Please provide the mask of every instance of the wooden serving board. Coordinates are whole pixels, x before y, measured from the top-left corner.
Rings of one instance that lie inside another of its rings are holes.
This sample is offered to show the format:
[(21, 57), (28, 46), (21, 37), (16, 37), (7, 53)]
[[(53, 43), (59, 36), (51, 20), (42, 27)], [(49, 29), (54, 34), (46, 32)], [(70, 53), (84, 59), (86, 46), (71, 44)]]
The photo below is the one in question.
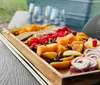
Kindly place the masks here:
[(44, 60), (34, 52), (22, 42), (19, 40), (12, 34), (7, 30), (4, 29), (3, 32), (3, 34), (6, 38), (7, 39), (22, 53), (29, 62), (31, 62), (31, 64), (35, 66), (39, 71), (43, 73), (45, 77), (46, 77), (55, 85), (82, 85), (86, 84), (87, 85), (91, 85), (97, 83), (99, 80), (100, 82), (100, 70), (98, 70), (87, 72), (75, 74), (69, 74), (71, 73), (67, 70), (69, 69), (65, 69), (57, 70), (50, 65)]

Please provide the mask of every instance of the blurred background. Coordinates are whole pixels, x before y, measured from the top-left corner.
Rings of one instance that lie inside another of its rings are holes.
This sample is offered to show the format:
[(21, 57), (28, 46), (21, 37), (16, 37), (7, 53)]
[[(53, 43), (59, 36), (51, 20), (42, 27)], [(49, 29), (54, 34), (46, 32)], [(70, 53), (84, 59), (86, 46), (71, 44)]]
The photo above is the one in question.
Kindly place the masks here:
[[(0, 28), (5, 27), (6, 27), (8, 23), (9, 23), (15, 12), (15, 11), (20, 10), (27, 10), (28, 12), (27, 7), (31, 8), (30, 7), (29, 4), (32, 3), (34, 3), (37, 7), (39, 4), (40, 8), (42, 8), (43, 9), (48, 6), (52, 6), (54, 8), (62, 10), (63, 8), (65, 11), (66, 12), (62, 12), (62, 11), (60, 12), (64, 14), (63, 22), (64, 21), (66, 25), (67, 26), (75, 30), (81, 31), (81, 30), (87, 21), (91, 18), (98, 14), (100, 14), (100, 0), (0, 0)], [(35, 20), (34, 17), (33, 18), (34, 12), (33, 10), (33, 14), (31, 14), (29, 14), (33, 16), (32, 17), (30, 17), (30, 19)], [(54, 13), (56, 12), (54, 10), (53, 14), (51, 11), (50, 14), (51, 12), (50, 16), (50, 18), (52, 14), (54, 15), (58, 15)], [(47, 13), (43, 12), (42, 15), (43, 13), (45, 14)], [(38, 17), (40, 17), (39, 15)]]
[(0, 28), (5, 27), (6, 27), (9, 22), (14, 14), (16, 10), (26, 10), (26, 0), (0, 0)]

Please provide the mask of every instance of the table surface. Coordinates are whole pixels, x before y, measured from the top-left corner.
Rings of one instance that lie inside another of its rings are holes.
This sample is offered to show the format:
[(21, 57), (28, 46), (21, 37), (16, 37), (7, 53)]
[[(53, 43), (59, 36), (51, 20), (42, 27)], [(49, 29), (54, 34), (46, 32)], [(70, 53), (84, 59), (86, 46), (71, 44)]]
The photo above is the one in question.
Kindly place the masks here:
[(41, 85), (39, 83), (29, 72), (21, 63), (10, 51), (0, 40), (0, 85)]
[[(0, 40), (0, 85), (40, 85), (38, 81), (34, 78), (35, 77), (31, 75), (31, 74), (22, 64), (10, 51)], [(25, 24), (29, 24), (31, 22), (27, 21), (29, 20), (29, 13), (26, 11), (17, 11), (13, 17), (11, 21), (8, 26), (8, 28), (12, 28), (17, 26), (21, 26)], [(98, 84), (94, 84), (96, 85), (100, 85), (100, 83), (96, 83)]]

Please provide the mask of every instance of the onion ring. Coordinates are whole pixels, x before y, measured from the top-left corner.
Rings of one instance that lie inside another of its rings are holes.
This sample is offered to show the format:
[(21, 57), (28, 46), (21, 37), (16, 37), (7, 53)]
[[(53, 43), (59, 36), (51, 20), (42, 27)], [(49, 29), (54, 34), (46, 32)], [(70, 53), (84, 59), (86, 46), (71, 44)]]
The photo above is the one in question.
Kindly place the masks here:
[(90, 62), (89, 70), (93, 70), (97, 69), (97, 61), (91, 58), (87, 58), (91, 61)]
[(84, 54), (88, 54), (87, 53), (94, 50), (94, 48), (88, 48), (90, 49), (86, 49), (84, 52)]
[(75, 57), (77, 58), (73, 59), (71, 63), (72, 65), (73, 66), (78, 70), (82, 72), (87, 71), (89, 68), (91, 62), (90, 61), (90, 60), (84, 57)]
[(98, 48), (91, 48), (93, 49), (88, 49), (84, 51), (85, 58), (86, 57), (88, 57), (93, 59), (96, 60), (99, 58), (100, 58), (100, 49)]

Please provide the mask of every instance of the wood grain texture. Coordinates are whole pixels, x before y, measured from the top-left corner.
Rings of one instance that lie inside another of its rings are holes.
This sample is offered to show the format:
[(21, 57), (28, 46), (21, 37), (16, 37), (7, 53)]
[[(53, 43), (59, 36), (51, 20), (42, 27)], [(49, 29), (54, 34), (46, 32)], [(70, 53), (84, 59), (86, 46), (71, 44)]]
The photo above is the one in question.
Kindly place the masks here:
[(29, 72), (16, 58), (8, 49), (0, 40), (0, 85), (40, 85), (38, 82)]

